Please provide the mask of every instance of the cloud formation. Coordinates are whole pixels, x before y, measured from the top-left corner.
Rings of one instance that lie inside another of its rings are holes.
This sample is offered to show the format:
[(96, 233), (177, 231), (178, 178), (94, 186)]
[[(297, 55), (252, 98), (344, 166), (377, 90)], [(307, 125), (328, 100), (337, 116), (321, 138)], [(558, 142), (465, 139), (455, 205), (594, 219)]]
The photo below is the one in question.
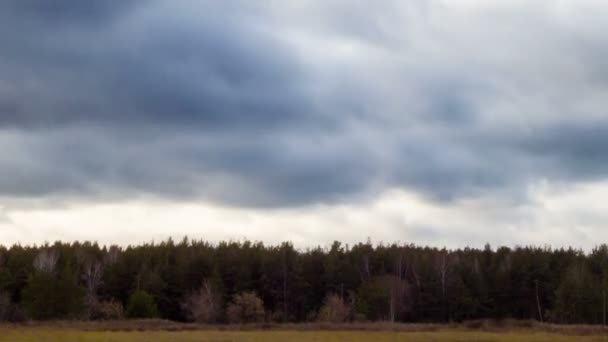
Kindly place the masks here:
[(608, 174), (606, 101), (608, 44), (604, 36), (608, 6), (596, 1), (422, 1), (373, 3), (368, 1), (317, 1), (252, 3), (245, 1), (125, 1), (97, 4), (71, 0), (54, 1), (18, 0), (0, 3), (0, 144), (0, 197), (9, 198), (97, 201), (151, 196), (177, 200), (202, 200), (225, 206), (268, 208), (356, 202), (396, 188), (415, 192), (427, 199), (444, 203), (487, 196), (528, 202), (530, 185), (545, 181), (568, 185), (605, 180)]

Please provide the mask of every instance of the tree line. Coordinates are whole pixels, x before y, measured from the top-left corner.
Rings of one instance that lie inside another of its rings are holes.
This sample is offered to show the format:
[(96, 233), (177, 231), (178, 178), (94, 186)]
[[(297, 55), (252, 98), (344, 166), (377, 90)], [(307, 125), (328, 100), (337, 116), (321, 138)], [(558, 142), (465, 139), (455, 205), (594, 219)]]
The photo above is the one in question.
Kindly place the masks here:
[(156, 317), (179, 321), (210, 323), (286, 322), (326, 321), (333, 322), (364, 321), (431, 322), (456, 322), (475, 319), (529, 319), (559, 323), (606, 324), (607, 294), (608, 247), (604, 244), (587, 253), (574, 249), (540, 247), (440, 249), (406, 244), (373, 245), (370, 241), (350, 246), (335, 241), (329, 248), (296, 249), (290, 242), (272, 246), (250, 241), (212, 243), (184, 238), (181, 242), (168, 241), (126, 247), (104, 246), (89, 242), (0, 247), (0, 320), (19, 321), (29, 319), (111, 319)]

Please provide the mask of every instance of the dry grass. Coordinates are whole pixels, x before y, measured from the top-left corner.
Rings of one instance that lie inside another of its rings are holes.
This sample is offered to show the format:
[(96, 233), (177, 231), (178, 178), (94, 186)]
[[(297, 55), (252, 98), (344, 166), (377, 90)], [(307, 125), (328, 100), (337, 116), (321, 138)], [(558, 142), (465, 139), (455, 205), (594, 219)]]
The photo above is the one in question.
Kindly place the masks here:
[(48, 328), (71, 329), (86, 331), (197, 331), (265, 331), (269, 330), (276, 331), (354, 331), (390, 331), (413, 332), (427, 332), (440, 330), (449, 326), (436, 324), (407, 324), (384, 322), (369, 322), (336, 324), (332, 323), (313, 323), (279, 324), (266, 323), (239, 325), (212, 325), (185, 323), (156, 319), (146, 320), (93, 321), (65, 321), (31, 322), (20, 324), (7, 324), (3, 327), (16, 329), (27, 328)]
[(608, 341), (607, 337), (590, 335), (582, 336), (564, 335), (530, 331), (526, 332), (500, 332), (478, 331), (451, 329), (424, 332), (382, 331), (317, 331), (307, 330), (301, 331), (283, 330), (261, 331), (228, 331), (206, 330), (166, 331), (161, 330), (153, 331), (89, 331), (66, 328), (36, 326), (38, 327), (0, 327), (0, 341), (20, 342), (31, 341), (46, 341), (50, 342), (61, 341), (99, 342), (130, 341), (139, 342), (150, 341), (167, 342), (172, 341), (231, 342), (293, 341), (298, 342), (348, 341), (375, 342), (403, 341), (414, 342), (463, 342), (467, 341), (490, 342), (561, 342), (579, 341), (581, 342)]
[(343, 341), (364, 341), (382, 342), (386, 341), (435, 342), (462, 342), (466, 341), (489, 342), (531, 342), (608, 341), (608, 330), (597, 326), (568, 326), (541, 324), (530, 321), (473, 321), (456, 325), (369, 323), (337, 324), (312, 323), (308, 324), (288, 324), (278, 325), (268, 324), (237, 326), (211, 326), (179, 323), (161, 320), (138, 320), (133, 321), (79, 322), (33, 322), (17, 325), (0, 325), (0, 341), (18, 342), (23, 341), (80, 341), (84, 342), (141, 341), (210, 341), (217, 342), (300, 341), (304, 342)]

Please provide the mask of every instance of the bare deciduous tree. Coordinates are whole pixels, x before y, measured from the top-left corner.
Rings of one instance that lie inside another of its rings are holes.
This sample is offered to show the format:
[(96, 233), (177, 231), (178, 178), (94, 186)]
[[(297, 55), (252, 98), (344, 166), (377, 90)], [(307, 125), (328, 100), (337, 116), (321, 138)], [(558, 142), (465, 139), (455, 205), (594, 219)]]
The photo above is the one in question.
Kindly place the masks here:
[(435, 269), (438, 275), (439, 280), (441, 288), (441, 297), (443, 304), (444, 315), (446, 315), (448, 319), (450, 314), (449, 306), (447, 302), (447, 289), (451, 267), (455, 260), (453, 255), (451, 254), (444, 248), (435, 256)]
[(201, 323), (213, 323), (217, 318), (219, 307), (219, 298), (208, 281), (204, 281), (200, 289), (188, 296), (183, 304), (185, 310), (193, 321)]
[(86, 301), (87, 307), (89, 311), (89, 318), (92, 314), (92, 310), (96, 307), (98, 303), (97, 292), (102, 282), (102, 280), (104, 265), (101, 261), (95, 260), (89, 260), (84, 264), (83, 271), (83, 278), (86, 288)]
[(59, 258), (59, 253), (54, 249), (51, 248), (41, 249), (40, 251), (34, 260), (33, 266), (37, 271), (42, 272), (50, 273), (54, 272), (57, 262)]
[(323, 305), (319, 311), (317, 319), (320, 321), (339, 323), (347, 321), (351, 315), (351, 307), (346, 303), (342, 297), (336, 294), (331, 294), (326, 297)]
[(389, 298), (389, 319), (392, 323), (395, 321), (398, 315), (409, 309), (409, 301), (411, 298), (411, 294), (410, 287), (407, 281), (397, 276), (388, 275), (381, 278), (381, 281), (384, 287), (388, 290)]
[(435, 265), (436, 270), (438, 273), (439, 279), (441, 286), (442, 297), (445, 298), (446, 294), (446, 290), (448, 273), (450, 265), (449, 256), (446, 250), (442, 249), (436, 256)]

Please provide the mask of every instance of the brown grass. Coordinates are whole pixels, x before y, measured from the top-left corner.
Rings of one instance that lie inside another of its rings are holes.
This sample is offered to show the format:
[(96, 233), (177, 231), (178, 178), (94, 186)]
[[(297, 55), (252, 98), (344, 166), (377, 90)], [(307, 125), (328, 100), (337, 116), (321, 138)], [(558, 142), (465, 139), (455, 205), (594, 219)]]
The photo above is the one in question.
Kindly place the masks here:
[(157, 319), (149, 319), (146, 320), (92, 321), (63, 321), (29, 322), (17, 324), (0, 324), (0, 328), (41, 328), (68, 329), (86, 331), (210, 331), (263, 331), (267, 330), (278, 331), (382, 331), (405, 332), (434, 332), (442, 330), (461, 331), (475, 331), (499, 333), (512, 332), (540, 332), (554, 334), (584, 336), (608, 336), (608, 328), (596, 325), (567, 325), (545, 324), (534, 321), (502, 320), (478, 320), (461, 323), (443, 324), (372, 322), (338, 323), (307, 323), (277, 324), (269, 323), (234, 325), (213, 325), (189, 323), (182, 323)]
[(184, 324), (161, 320), (137, 320), (133, 321), (74, 322), (63, 321), (55, 322), (31, 322), (24, 324), (0, 324), (0, 342), (25, 342), (34, 341), (57, 342), (73, 341), (84, 342), (117, 342), (122, 341), (145, 342), (216, 342), (220, 341), (243, 342), (277, 342), (281, 341), (300, 342), (327, 342), (348, 341), (371, 342), (467, 342), (471, 341), (482, 342), (603, 342), (608, 341), (605, 328), (594, 326), (563, 326), (516, 321), (473, 321), (462, 324), (401, 324), (379, 323), (325, 324), (312, 323), (308, 324), (291, 324), (217, 325)]

